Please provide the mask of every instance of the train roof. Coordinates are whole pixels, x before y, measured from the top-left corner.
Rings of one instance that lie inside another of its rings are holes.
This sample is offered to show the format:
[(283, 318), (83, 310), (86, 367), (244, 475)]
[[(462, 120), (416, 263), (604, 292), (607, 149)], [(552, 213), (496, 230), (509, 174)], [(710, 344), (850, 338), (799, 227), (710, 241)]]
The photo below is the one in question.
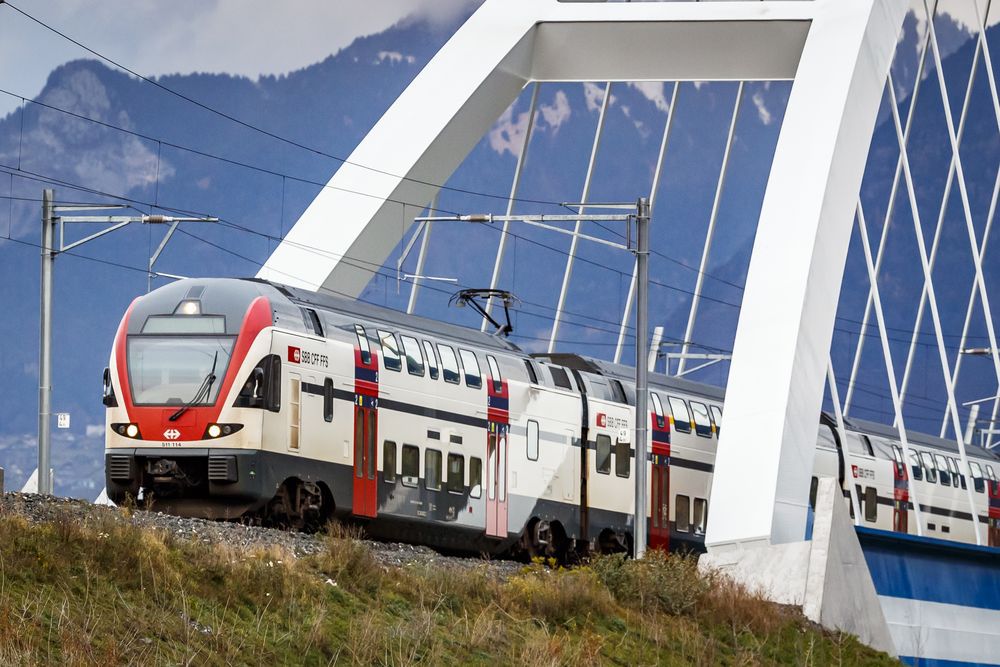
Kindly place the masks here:
[[(521, 356), (527, 356), (554, 364), (631, 383), (634, 379), (634, 367), (572, 353), (541, 353), (529, 355), (516, 345), (503, 337), (490, 335), (473, 328), (448, 323), (341, 296), (328, 292), (319, 292), (291, 287), (259, 279), (243, 279), (252, 282), (261, 283), (271, 286), (297, 305), (305, 305), (351, 317), (357, 317), (395, 328), (402, 327), (417, 332), (465, 341), (478, 347), (504, 351)], [(654, 372), (648, 375), (651, 389), (670, 390), (722, 401), (725, 396), (725, 389), (706, 384)], [(890, 425), (853, 418), (844, 418), (848, 430), (898, 441), (898, 430)], [(907, 429), (908, 440), (915, 445), (957, 454), (958, 448), (955, 441)], [(1000, 454), (967, 442), (967, 449), (978, 458), (1000, 461)]]
[(310, 290), (297, 288), (258, 279), (244, 279), (249, 281), (265, 283), (276, 289), (297, 305), (306, 305), (317, 309), (336, 312), (347, 317), (356, 317), (384, 324), (388, 327), (408, 329), (417, 332), (465, 341), (472, 345), (495, 350), (502, 350), (520, 355), (527, 356), (518, 346), (499, 336), (494, 336), (472, 328), (443, 322), (356, 300), (328, 292), (317, 292)]
[[(612, 378), (631, 383), (634, 382), (635, 373), (634, 367), (570, 353), (550, 353), (548, 354), (533, 354), (532, 357), (549, 361), (555, 364)], [(653, 372), (648, 375), (650, 387), (654, 389), (674, 390), (683, 393), (696, 395), (721, 401), (724, 397), (725, 391), (719, 387)]]
[[(845, 426), (849, 430), (897, 441), (899, 440), (899, 433), (897, 428), (885, 424), (852, 418), (845, 418)], [(909, 444), (946, 451), (952, 454), (958, 454), (957, 441), (943, 438), (907, 429), (906, 433)], [(979, 458), (1000, 461), (1000, 455), (991, 450), (985, 449), (973, 443), (966, 443), (967, 452)]]

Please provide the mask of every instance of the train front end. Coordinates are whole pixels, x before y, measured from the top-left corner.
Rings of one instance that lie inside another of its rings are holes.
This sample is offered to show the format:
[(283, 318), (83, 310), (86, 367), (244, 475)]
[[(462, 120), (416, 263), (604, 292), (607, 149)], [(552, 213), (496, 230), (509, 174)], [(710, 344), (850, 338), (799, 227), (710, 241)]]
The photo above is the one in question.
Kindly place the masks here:
[(272, 377), (271, 332), (274, 321), (273, 301), (281, 296), (272, 286), (252, 281), (221, 279), (199, 279), (174, 282), (133, 301), (118, 329), (104, 381), (104, 403), (106, 407), (106, 478), (108, 498), (117, 503), (141, 499), (157, 509), (180, 515), (232, 519), (259, 508), (275, 495), (261, 458), (263, 411), (280, 409), (272, 390), (281, 385)]

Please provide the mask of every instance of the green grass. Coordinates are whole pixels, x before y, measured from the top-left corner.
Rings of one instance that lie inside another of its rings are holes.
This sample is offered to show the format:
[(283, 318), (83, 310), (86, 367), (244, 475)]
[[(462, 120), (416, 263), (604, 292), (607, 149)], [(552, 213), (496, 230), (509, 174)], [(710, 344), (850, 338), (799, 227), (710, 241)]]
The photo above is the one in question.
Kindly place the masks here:
[(246, 665), (410, 664), (539, 665), (895, 664), (888, 656), (870, 651), (848, 636), (821, 632), (794, 612), (754, 598), (726, 581), (699, 577), (693, 560), (655, 554), (638, 563), (609, 556), (568, 572), (534, 565), (503, 581), (488, 567), (413, 566), (387, 569), (377, 563), (365, 545), (340, 531), (326, 538), (327, 548), (319, 555), (298, 559), (276, 550), (248, 553), (182, 541), (129, 524), (122, 514), (109, 513), (81, 525), (67, 518), (34, 525), (17, 516), (0, 516), (0, 665), (66, 664), (71, 665), (155, 664)]

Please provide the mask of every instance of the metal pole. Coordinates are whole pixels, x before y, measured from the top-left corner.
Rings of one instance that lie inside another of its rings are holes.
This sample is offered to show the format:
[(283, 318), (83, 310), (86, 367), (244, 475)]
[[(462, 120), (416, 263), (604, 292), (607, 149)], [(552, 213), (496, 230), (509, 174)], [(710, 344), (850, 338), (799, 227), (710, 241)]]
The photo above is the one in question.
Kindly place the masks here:
[(39, 494), (51, 494), (50, 459), (51, 337), (51, 307), (54, 228), (55, 223), (53, 207), (54, 189), (44, 189), (43, 193), (42, 212), (40, 304), (39, 399), (38, 430), (38, 459), (37, 490)]
[(648, 198), (643, 197), (638, 200), (636, 221), (637, 233), (636, 265), (637, 273), (637, 290), (635, 368), (636, 401), (635, 418), (635, 470), (636, 498), (634, 520), (634, 552), (637, 559), (642, 558), (646, 550), (647, 536), (646, 516), (647, 498), (646, 470), (647, 452), (647, 423), (649, 419), (648, 401), (647, 366), (645, 357), (648, 349), (647, 337), (648, 319), (648, 294), (649, 276), (648, 271), (650, 207)]

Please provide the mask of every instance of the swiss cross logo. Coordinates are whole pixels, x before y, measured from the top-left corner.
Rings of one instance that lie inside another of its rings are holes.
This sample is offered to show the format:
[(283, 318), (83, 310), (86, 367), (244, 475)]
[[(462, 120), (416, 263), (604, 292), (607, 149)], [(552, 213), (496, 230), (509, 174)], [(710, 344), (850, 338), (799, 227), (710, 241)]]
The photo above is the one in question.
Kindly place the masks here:
[(166, 439), (171, 440), (175, 440), (179, 438), (181, 434), (179, 430), (171, 428), (165, 431), (163, 435)]
[(301, 363), (301, 351), (299, 347), (288, 346), (288, 361), (292, 363)]
[(607, 417), (605, 413), (597, 413), (596, 418), (596, 423), (599, 428), (605, 428), (607, 424)]
[(858, 473), (858, 466), (856, 465), (852, 465), (852, 471), (853, 477), (857, 478), (859, 476)]

